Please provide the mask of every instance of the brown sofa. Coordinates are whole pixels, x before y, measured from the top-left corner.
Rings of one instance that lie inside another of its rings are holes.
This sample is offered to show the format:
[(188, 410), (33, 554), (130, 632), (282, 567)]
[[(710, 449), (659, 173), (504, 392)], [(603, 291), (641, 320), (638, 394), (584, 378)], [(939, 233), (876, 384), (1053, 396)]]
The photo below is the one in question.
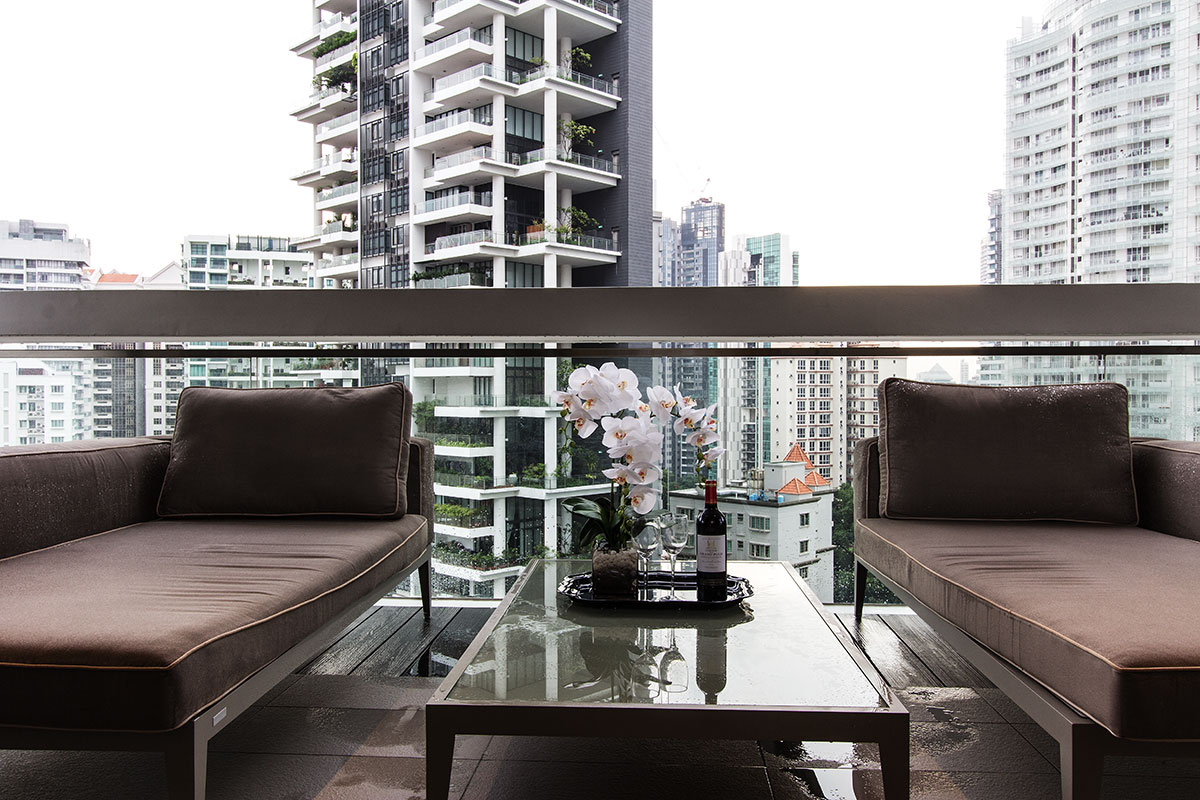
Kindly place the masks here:
[(206, 741), (279, 681), (329, 644), (346, 625), (415, 569), (419, 574), (425, 611), (429, 615), (433, 448), (429, 441), (409, 437), (411, 397), (401, 384), (366, 389), (240, 390), (184, 389), (175, 439), (142, 438), (0, 449), (0, 749), (134, 749), (166, 752), (170, 797), (198, 800), (204, 797)]
[(1200, 595), (1195, 589), (1200, 563), (1200, 444), (1129, 439), (1125, 390), (1115, 385), (1005, 389), (942, 387), (892, 380), (880, 387), (881, 437), (858, 442), (854, 455), (856, 614), (860, 618), (867, 571), (875, 574), (1060, 742), (1064, 800), (1098, 798), (1105, 753), (1195, 755), (1200, 732), (1200, 636), (1190, 621), (1200, 616)]

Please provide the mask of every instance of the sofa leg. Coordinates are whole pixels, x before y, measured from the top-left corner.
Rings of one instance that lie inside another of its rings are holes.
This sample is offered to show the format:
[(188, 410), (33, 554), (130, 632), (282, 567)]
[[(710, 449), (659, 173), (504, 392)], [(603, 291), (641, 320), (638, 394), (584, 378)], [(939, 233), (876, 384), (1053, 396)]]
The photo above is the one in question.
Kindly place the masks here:
[(854, 604), (854, 618), (861, 621), (864, 603), (868, 573), (868, 571), (864, 564), (856, 560)]
[(1060, 743), (1061, 788), (1062, 800), (1100, 800), (1104, 753), (1099, 740), (1102, 734), (1097, 725), (1074, 725), (1072, 731), (1070, 743)]
[(173, 733), (165, 753), (168, 797), (172, 800), (204, 800), (206, 791), (207, 753), (207, 740), (197, 735), (194, 721), (188, 723)]
[(427, 560), (418, 567), (418, 574), (421, 592), (422, 602), (425, 618), (429, 619), (431, 615), (432, 582), (431, 565), (430, 560)]

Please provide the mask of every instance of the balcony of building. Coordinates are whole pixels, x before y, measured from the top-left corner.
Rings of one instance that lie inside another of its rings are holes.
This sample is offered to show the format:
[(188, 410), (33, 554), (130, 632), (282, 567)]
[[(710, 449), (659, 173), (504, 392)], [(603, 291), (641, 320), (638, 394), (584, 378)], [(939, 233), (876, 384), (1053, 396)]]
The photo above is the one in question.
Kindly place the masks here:
[(342, 115), (316, 125), (315, 140), (318, 144), (328, 145), (335, 148), (344, 148), (357, 147), (358, 139), (358, 120), (359, 116), (357, 111), (351, 111)]
[(422, 72), (437, 76), (456, 73), (480, 63), (492, 61), (493, 55), (493, 38), (490, 26), (482, 28), (465, 28), (431, 42), (416, 50), (412, 57), (410, 67), (413, 72)]
[(544, 36), (545, 9), (552, 8), (557, 12), (556, 21), (558, 36), (570, 38), (575, 45), (584, 45), (594, 40), (616, 33), (620, 24), (620, 16), (618, 4), (602, 0), (524, 0), (520, 4), (514, 23), (517, 27), (539, 36)]
[(457, 233), (438, 236), (426, 244), (423, 254), (414, 255), (414, 262), (423, 264), (428, 262), (443, 261), (459, 262), (464, 261), (477, 261), (485, 257), (516, 255), (517, 250), (516, 246), (504, 243), (491, 229), (478, 229)]
[(425, 181), (424, 185), (427, 190), (437, 189), (449, 185), (474, 185), (487, 180), (494, 176), (515, 177), (518, 172), (517, 165), (511, 163), (512, 154), (496, 153), (489, 144), (437, 157), (431, 166), (424, 171)]
[(358, 13), (344, 13), (339, 11), (324, 17), (317, 23), (313, 25), (297, 44), (291, 48), (292, 52), (304, 57), (313, 57), (312, 52), (325, 40), (338, 32), (353, 33), (357, 31)]
[(590, 266), (615, 263), (621, 254), (614, 239), (591, 233), (580, 233), (549, 230), (536, 230), (512, 235), (509, 240), (517, 246), (517, 260), (539, 260), (547, 254), (556, 254), (559, 263), (574, 266)]
[(411, 143), (412, 147), (428, 151), (438, 156), (490, 144), (495, 130), (491, 104), (449, 114), (419, 126), (415, 129)]
[(465, 28), (480, 28), (491, 25), (494, 13), (515, 14), (519, 7), (519, 3), (512, 0), (435, 0), (430, 14), (423, 18), (423, 34), (426, 39), (433, 39), (445, 34)]
[(456, 108), (473, 108), (489, 102), (497, 95), (513, 97), (519, 94), (517, 84), (521, 74), (511, 70), (497, 69), (490, 62), (478, 64), (434, 80), (432, 89), (423, 94), (423, 112), (429, 116)]
[(463, 191), (418, 203), (413, 210), (412, 223), (417, 224), (429, 224), (439, 222), (453, 221), (461, 223), (472, 223), (492, 219), (493, 197), (492, 192), (479, 192)]
[(569, 189), (576, 193), (580, 193), (615, 187), (621, 178), (617, 167), (612, 161), (599, 156), (594, 156), (550, 147), (523, 153), (509, 153), (509, 162), (518, 166), (517, 173), (510, 180), (514, 183), (539, 189), (544, 186), (544, 176), (549, 173), (557, 175), (559, 189)]
[(557, 91), (558, 112), (571, 114), (575, 118), (584, 118), (616, 109), (620, 101), (618, 88), (613, 82), (561, 66), (548, 65), (523, 73), (516, 77), (519, 83), (517, 96), (535, 95), (551, 89)]
[(322, 88), (313, 92), (305, 102), (292, 112), (292, 116), (303, 122), (319, 124), (353, 111), (357, 106), (357, 96), (348, 85), (339, 84)]
[(468, 263), (466, 262), (433, 265), (411, 274), (411, 284), (414, 289), (480, 288), (493, 286), (493, 267), (490, 261)]
[(357, 247), (359, 234), (356, 225), (352, 225), (340, 218), (316, 227), (310, 235), (301, 237), (295, 237), (293, 240), (299, 251), (303, 252), (333, 249), (341, 251), (351, 247)]
[(315, 206), (317, 210), (337, 213), (350, 212), (357, 212), (360, 186), (358, 180), (332, 187), (316, 192), (315, 197)]
[(355, 251), (318, 260), (315, 265), (318, 285), (324, 285), (325, 281), (330, 279), (338, 281), (357, 277), (359, 269), (359, 253)]

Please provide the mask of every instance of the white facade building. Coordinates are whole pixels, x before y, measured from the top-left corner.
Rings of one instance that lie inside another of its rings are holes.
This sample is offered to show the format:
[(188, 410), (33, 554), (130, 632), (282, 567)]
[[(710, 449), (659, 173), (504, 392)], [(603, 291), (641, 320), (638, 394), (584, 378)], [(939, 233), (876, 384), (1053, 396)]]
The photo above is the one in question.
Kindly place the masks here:
[[(293, 179), (315, 192), (311, 233), (292, 241), (314, 257), (314, 285), (320, 288), (510, 288), (652, 284), (650, 77), (650, 3), (616, 6), (604, 0), (527, 3), (355, 0), (312, 0), (310, 30), (292, 51), (312, 61), (315, 92), (293, 115), (313, 127), (312, 161)], [(561, 499), (602, 489), (593, 480), (583, 484), (571, 464), (559, 462), (558, 410), (546, 401), (558, 385), (557, 358), (513, 359), (491, 349), (469, 358), (388, 356), (363, 362), (363, 383), (403, 379), (417, 401), (416, 431), (435, 440), (437, 509), (434, 569), (442, 576), (441, 591), (501, 597), (520, 562), (541, 547), (557, 551), (570, 521), (558, 512)]]
[[(780, 460), (755, 471), (747, 489), (726, 489), (718, 492), (718, 508), (726, 516), (728, 560), (775, 560), (790, 563), (824, 603), (833, 603), (834, 572), (832, 534), (833, 526), (832, 514), (834, 487), (826, 480), (798, 446), (793, 446)], [(692, 489), (671, 492), (672, 510), (683, 511), (692, 521), (704, 505), (702, 490)], [(685, 554), (694, 553), (694, 542), (691, 537)], [(736, 565), (730, 565), (730, 573), (737, 574)]]
[(27, 220), (8, 221), (0, 220), (0, 290), (75, 290), (83, 288), (91, 256), (90, 243), (87, 239), (71, 238), (68, 225)]
[[(1038, 30), (1027, 19), (1021, 38), (1010, 42), (1007, 54), (1007, 130), (1002, 283), (1087, 283), (1194, 282), (1200, 279), (1200, 246), (1193, 240), (1200, 229), (1200, 172), (1196, 168), (1196, 146), (1200, 141), (1200, 84), (1195, 63), (1200, 14), (1196, 4), (1169, 0), (1060, 0), (1052, 5)], [(1199, 432), (1197, 376), (1190, 363), (1161, 356), (1084, 357), (1026, 356), (1005, 359), (1004, 382), (1022, 384), (1115, 380), (1130, 388), (1132, 434), (1194, 440)]]
[(87, 360), (64, 360), (44, 361), (30, 358), (17, 360), (0, 360), (0, 446), (59, 443), (93, 438), (92, 376)]

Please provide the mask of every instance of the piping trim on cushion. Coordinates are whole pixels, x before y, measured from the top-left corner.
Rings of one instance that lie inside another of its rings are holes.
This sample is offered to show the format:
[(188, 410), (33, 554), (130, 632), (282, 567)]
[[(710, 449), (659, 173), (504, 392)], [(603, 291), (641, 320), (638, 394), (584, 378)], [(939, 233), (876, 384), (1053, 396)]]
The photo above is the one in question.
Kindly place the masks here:
[(1200, 665), (1149, 667), (1126, 667), (1116, 664), (1103, 655), (1044, 624), (1003, 606), (956, 581), (945, 576), (933, 569), (904, 549), (859, 519), (858, 524), (906, 556), (912, 564), (916, 565), (947, 583), (957, 587), (988, 605), (1043, 630), (1060, 639), (1097, 658), (1117, 671), (1124, 672), (1182, 671), (1200, 670)]
[(15, 662), (0, 662), (0, 666), (39, 668), (133, 671), (168, 671), (197, 651), (221, 639), (262, 624), (275, 618), (312, 603), (349, 585), (393, 556), (400, 550), (417, 534), (425, 530), (429, 520), (425, 520), (391, 551), (346, 581), (315, 596), (265, 617), (216, 635), (186, 651), (170, 664), (163, 666), (125, 666), (58, 664), (39, 664)]

